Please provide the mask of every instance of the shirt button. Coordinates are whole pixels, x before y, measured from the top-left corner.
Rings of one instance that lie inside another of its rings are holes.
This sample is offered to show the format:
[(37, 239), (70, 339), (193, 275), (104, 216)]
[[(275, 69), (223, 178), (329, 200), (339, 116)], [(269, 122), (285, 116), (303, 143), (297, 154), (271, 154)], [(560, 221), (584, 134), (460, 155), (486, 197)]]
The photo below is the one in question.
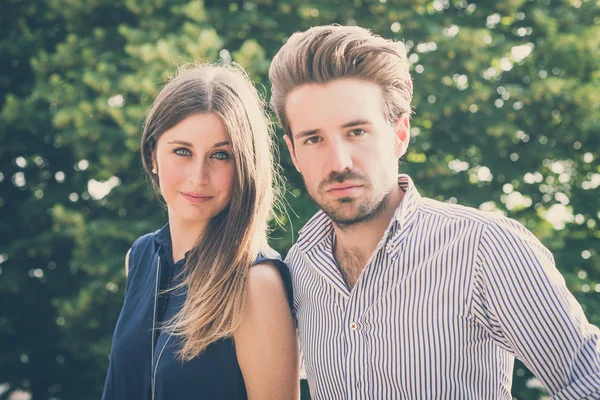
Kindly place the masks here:
[(351, 322), (350, 327), (353, 331), (356, 331), (358, 327), (356, 322)]
[(359, 379), (356, 383), (356, 388), (359, 389), (361, 388), (361, 382)]

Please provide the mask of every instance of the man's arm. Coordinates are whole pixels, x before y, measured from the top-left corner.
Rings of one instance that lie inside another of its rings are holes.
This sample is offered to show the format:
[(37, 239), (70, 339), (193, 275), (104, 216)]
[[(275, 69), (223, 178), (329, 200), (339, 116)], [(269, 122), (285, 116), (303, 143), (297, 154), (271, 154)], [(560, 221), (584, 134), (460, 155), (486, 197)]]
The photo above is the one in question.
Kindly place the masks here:
[(600, 398), (600, 330), (588, 322), (581, 307), (567, 288), (563, 277), (556, 268), (552, 255), (532, 234), (516, 221), (504, 218), (491, 223), (484, 231), (478, 251), (472, 297), (471, 308), (478, 322), (484, 326), (500, 346), (516, 356), (533, 372), (555, 399)]

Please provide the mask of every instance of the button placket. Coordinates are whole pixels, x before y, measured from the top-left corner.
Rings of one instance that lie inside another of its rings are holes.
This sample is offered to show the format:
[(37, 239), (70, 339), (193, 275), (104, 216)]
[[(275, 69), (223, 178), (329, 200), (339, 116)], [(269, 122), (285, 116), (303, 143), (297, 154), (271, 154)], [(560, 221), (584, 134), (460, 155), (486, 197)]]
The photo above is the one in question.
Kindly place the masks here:
[(353, 297), (348, 305), (345, 321), (345, 334), (347, 346), (346, 365), (347, 374), (346, 388), (349, 399), (363, 399), (366, 385), (364, 367), (365, 369), (365, 337), (362, 331), (363, 327), (360, 320), (360, 316), (362, 312), (356, 297)]

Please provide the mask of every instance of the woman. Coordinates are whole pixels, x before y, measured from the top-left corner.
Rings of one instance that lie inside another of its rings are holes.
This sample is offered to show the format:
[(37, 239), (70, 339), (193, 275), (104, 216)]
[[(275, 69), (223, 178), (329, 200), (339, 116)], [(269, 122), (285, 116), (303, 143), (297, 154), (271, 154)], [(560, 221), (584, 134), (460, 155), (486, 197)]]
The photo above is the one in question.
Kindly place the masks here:
[(127, 284), (124, 304), (114, 333), (109, 369), (102, 399), (290, 399), (299, 397), (298, 377), (299, 369), (297, 342), (290, 309), (291, 287), (287, 270), (277, 254), (267, 246), (267, 223), (274, 200), (274, 177), (271, 146), (271, 130), (258, 94), (243, 71), (235, 67), (204, 65), (181, 72), (165, 86), (159, 94), (145, 123), (141, 149), (144, 169), (166, 204), (169, 222), (161, 230), (141, 237), (135, 241), (126, 257)]

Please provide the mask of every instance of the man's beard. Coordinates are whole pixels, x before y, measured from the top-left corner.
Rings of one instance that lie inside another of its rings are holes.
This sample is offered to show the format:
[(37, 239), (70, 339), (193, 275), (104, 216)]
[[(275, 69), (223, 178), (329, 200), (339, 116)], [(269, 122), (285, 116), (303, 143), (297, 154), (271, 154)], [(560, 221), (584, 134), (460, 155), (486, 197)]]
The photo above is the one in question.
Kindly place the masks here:
[[(309, 192), (308, 193), (313, 200), (333, 222), (341, 228), (346, 228), (371, 221), (381, 214), (386, 208), (391, 190), (386, 192), (373, 193), (371, 198), (364, 199), (362, 204), (358, 204), (356, 212), (350, 216), (346, 216), (336, 207), (335, 203), (338, 202), (342, 205), (360, 202), (359, 198), (344, 197), (327, 204), (318, 200), (316, 196)], [(327, 185), (337, 182), (342, 183), (347, 180), (359, 181), (364, 184), (366, 189), (372, 188), (372, 186), (366, 178), (352, 171), (345, 171), (341, 173), (332, 172), (329, 177), (320, 184), (318, 188), (318, 192), (324, 192)], [(308, 187), (305, 181), (305, 186)]]

